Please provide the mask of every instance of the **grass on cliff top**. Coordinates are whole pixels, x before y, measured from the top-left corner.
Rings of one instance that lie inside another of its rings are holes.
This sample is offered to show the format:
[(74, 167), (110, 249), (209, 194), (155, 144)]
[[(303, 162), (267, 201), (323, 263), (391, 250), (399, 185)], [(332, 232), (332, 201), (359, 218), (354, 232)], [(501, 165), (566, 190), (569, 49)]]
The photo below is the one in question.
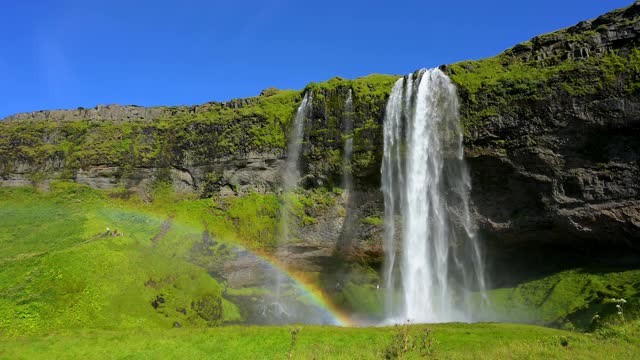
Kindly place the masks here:
[[(640, 21), (635, 11), (628, 15), (623, 14), (638, 4), (634, 4), (625, 8), (614, 10), (598, 18), (601, 25), (593, 29), (571, 27), (540, 35), (492, 57), (473, 61), (463, 61), (450, 66), (452, 80), (470, 93), (472, 102), (477, 100), (473, 96), (481, 89), (492, 91), (494, 96), (507, 99), (516, 97), (539, 99), (551, 95), (567, 95), (577, 97), (608, 90), (623, 90), (630, 94), (637, 94), (640, 71), (640, 49), (635, 48), (630, 51), (607, 50), (603, 53), (588, 50), (601, 43), (600, 37), (608, 38), (610, 29), (605, 23), (624, 28)], [(550, 51), (543, 51), (548, 46), (556, 46)], [(627, 46), (634, 48), (629, 39)], [(587, 50), (586, 54), (582, 53), (583, 48)], [(579, 55), (577, 49), (582, 51)]]
[[(613, 51), (602, 56), (595, 56), (584, 59), (571, 59), (565, 60), (553, 66), (543, 66), (533, 63), (516, 60), (503, 53), (495, 57), (474, 61), (465, 61), (451, 65), (451, 77), (455, 83), (469, 91), (472, 96), (482, 89), (492, 91), (492, 96), (502, 97), (504, 102), (514, 97), (523, 98), (540, 99), (555, 93), (559, 90), (570, 96), (579, 96), (592, 94), (616, 86), (617, 79), (622, 75), (627, 75), (637, 81), (636, 75), (640, 72), (640, 50), (634, 49), (629, 56), (621, 56)], [(632, 93), (636, 90), (634, 86), (636, 82), (631, 82), (626, 85), (626, 91)], [(471, 101), (476, 101), (475, 97), (471, 97)]]
[(305, 87), (305, 91), (313, 91), (316, 93), (320, 92), (333, 91), (339, 88), (352, 88), (355, 95), (360, 96), (384, 96), (388, 95), (395, 82), (400, 77), (395, 75), (379, 74), (371, 74), (371, 75), (360, 77), (352, 80), (336, 77), (330, 79), (324, 82), (316, 83), (310, 83)]
[[(352, 87), (357, 107), (372, 113), (378, 113), (397, 77), (376, 74), (352, 80), (332, 79), (324, 83), (310, 84), (304, 91), (268, 89), (260, 96), (244, 99), (239, 99), (229, 103), (210, 103), (195, 107), (168, 107), (165, 118), (149, 121), (140, 121), (136, 119), (122, 119), (118, 121), (20, 121), (0, 123), (0, 171), (13, 172), (12, 163), (25, 162), (42, 169), (50, 161), (64, 164), (63, 171), (59, 175), (61, 179), (70, 178), (74, 170), (94, 165), (158, 167), (172, 162), (187, 162), (193, 165), (209, 164), (213, 159), (242, 158), (252, 152), (279, 152), (286, 148), (289, 125), (305, 90), (314, 90), (320, 99), (323, 91), (329, 91), (337, 86)], [(327, 104), (343, 108), (344, 98), (337, 104)], [(38, 174), (34, 174), (34, 180), (38, 180)]]
[[(310, 326), (287, 326), (244, 327), (236, 326), (208, 329), (188, 329), (124, 331), (75, 331), (52, 334), (45, 337), (20, 337), (12, 338), (0, 337), (0, 359), (61, 359), (84, 358), (107, 359), (163, 359), (186, 358), (233, 359), (379, 359), (390, 358), (415, 359), (424, 358), (459, 359), (633, 359), (640, 353), (640, 322), (624, 324), (607, 333), (583, 334), (533, 326), (496, 323), (416, 325), (410, 327), (362, 328), (345, 328)], [(294, 328), (299, 330), (293, 342), (291, 332)], [(425, 329), (431, 330), (425, 341)], [(409, 351), (404, 352), (405, 345)]]

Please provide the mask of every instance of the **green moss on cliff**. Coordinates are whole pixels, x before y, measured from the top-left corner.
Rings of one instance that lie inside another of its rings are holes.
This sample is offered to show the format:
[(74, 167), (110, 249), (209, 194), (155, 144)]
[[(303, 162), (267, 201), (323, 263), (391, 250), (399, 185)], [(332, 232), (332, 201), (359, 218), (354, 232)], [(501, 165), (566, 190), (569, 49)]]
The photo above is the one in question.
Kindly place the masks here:
[(554, 66), (545, 66), (533, 61), (526, 62), (512, 57), (507, 52), (492, 58), (475, 61), (467, 61), (450, 65), (451, 77), (455, 83), (469, 93), (469, 101), (477, 102), (476, 94), (481, 91), (490, 93), (504, 103), (514, 99), (532, 99), (537, 100), (553, 95), (581, 96), (595, 94), (601, 91), (614, 88), (627, 78), (636, 79), (640, 73), (638, 70), (640, 50), (634, 49), (629, 55), (621, 56), (614, 51), (601, 56), (593, 56), (586, 59), (568, 59)]
[(228, 204), (226, 207), (226, 216), (232, 221), (237, 232), (237, 236), (246, 244), (254, 248), (272, 248), (276, 246), (278, 241), (278, 231), (280, 202), (277, 196), (273, 194), (264, 194), (252, 193), (246, 196), (237, 198), (229, 198), (222, 200)]
[[(536, 104), (543, 108), (545, 103), (561, 103), (568, 99), (599, 99), (617, 97), (623, 98), (637, 92), (640, 75), (640, 51), (631, 42), (626, 45), (622, 43), (602, 49), (597, 31), (566, 29), (534, 38), (531, 42), (521, 44), (494, 57), (475, 61), (465, 61), (448, 66), (449, 75), (457, 86), (462, 105), (461, 113), (467, 139), (473, 139), (484, 127), (501, 118), (527, 118), (535, 116), (525, 111), (536, 111)], [(633, 17), (631, 23), (637, 23), (637, 17)]]
[(384, 224), (384, 220), (382, 218), (373, 216), (369, 216), (369, 217), (362, 218), (361, 221), (362, 223), (375, 226), (381, 226)]
[[(354, 110), (352, 120), (355, 153), (365, 152), (367, 159), (378, 156), (379, 148), (378, 130), (387, 96), (397, 76), (371, 75), (354, 80), (335, 78), (323, 83), (311, 84), (303, 91), (271, 89), (257, 97), (235, 100), (225, 103), (211, 103), (190, 107), (166, 107), (162, 118), (152, 120), (122, 119), (115, 121), (97, 121), (88, 119), (80, 121), (17, 121), (0, 123), (0, 170), (4, 173), (14, 172), (19, 168), (28, 172), (41, 172), (50, 178), (55, 171), (61, 178), (72, 178), (77, 169), (100, 165), (121, 167), (122, 171), (115, 173), (115, 178), (126, 177), (126, 170), (138, 167), (166, 168), (172, 166), (184, 167), (211, 164), (217, 161), (245, 157), (252, 153), (283, 154), (287, 144), (290, 122), (305, 90), (314, 92), (313, 112), (307, 127), (308, 144), (305, 157), (309, 169), (317, 175), (323, 173), (333, 180), (341, 173), (344, 142), (344, 104), (349, 90), (353, 91)], [(360, 161), (360, 165), (367, 168), (376, 166), (370, 161)], [(168, 174), (157, 174), (163, 180)], [(356, 173), (362, 169), (353, 169)]]
[(286, 145), (286, 129), (300, 99), (300, 93), (292, 90), (282, 91), (272, 90), (268, 95), (227, 103), (212, 103), (190, 108), (178, 107), (168, 113), (172, 115), (152, 121), (124, 120), (115, 122), (103, 121), (30, 121), (4, 122), (0, 124), (0, 156), (7, 172), (13, 171), (8, 166), (20, 162), (45, 170), (51, 167), (47, 162), (53, 160), (61, 163), (55, 165), (64, 169), (75, 169), (95, 165), (151, 167), (161, 167), (177, 162), (196, 164), (210, 163), (214, 159), (242, 157), (251, 152), (263, 152), (282, 151)]
[[(354, 177), (362, 183), (375, 182), (379, 172), (376, 160), (381, 158), (382, 148), (382, 141), (380, 129), (387, 99), (397, 76), (375, 74), (353, 80), (334, 78), (326, 82), (309, 84), (305, 90), (314, 92), (314, 107), (311, 117), (308, 146), (306, 146), (305, 157), (309, 173), (314, 176), (328, 180), (330, 185), (339, 184), (343, 168), (345, 142), (349, 138), (353, 138), (353, 158), (359, 160), (354, 162), (351, 171)], [(350, 90), (352, 94), (353, 111), (346, 115), (345, 104)]]

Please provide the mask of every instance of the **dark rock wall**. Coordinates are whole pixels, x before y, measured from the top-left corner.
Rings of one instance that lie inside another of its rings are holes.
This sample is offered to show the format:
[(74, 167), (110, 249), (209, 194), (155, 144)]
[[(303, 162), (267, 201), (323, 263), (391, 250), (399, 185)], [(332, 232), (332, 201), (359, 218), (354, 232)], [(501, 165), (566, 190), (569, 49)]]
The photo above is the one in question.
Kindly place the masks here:
[[(473, 199), (479, 224), (495, 247), (503, 249), (511, 247), (517, 248), (524, 243), (548, 244), (568, 247), (574, 256), (624, 252), (628, 250), (640, 252), (640, 100), (640, 94), (634, 89), (638, 81), (638, 48), (640, 37), (640, 5), (634, 4), (628, 8), (615, 11), (567, 29), (538, 37), (505, 52), (497, 57), (504, 67), (513, 72), (527, 70), (526, 76), (503, 79), (494, 83), (486, 82), (475, 88), (468, 86), (463, 77), (457, 78), (455, 65), (450, 70), (454, 79), (459, 79), (463, 119), (467, 125), (466, 150), (473, 181)], [(532, 87), (538, 91), (528, 93)]]

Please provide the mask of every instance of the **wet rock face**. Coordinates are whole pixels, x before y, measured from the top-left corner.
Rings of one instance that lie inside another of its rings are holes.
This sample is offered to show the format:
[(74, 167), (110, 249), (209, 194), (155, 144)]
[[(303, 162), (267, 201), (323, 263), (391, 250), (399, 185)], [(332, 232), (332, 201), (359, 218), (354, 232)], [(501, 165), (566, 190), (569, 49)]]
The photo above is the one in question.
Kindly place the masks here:
[(222, 276), (227, 282), (228, 286), (233, 289), (239, 289), (249, 287), (263, 286), (267, 282), (270, 269), (266, 263), (254, 255), (247, 252), (239, 252), (236, 258), (225, 262), (223, 267)]

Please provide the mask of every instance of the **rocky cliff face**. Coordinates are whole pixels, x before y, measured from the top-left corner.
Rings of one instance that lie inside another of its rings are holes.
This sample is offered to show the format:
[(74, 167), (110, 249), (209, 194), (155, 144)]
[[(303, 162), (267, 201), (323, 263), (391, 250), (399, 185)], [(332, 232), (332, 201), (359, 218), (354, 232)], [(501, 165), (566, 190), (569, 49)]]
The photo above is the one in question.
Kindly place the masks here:
[[(518, 45), (493, 58), (443, 66), (458, 87), (465, 132), (466, 153), (473, 179), (472, 208), (497, 263), (520, 254), (531, 262), (546, 261), (531, 254), (548, 257), (550, 245), (562, 255), (579, 253), (592, 258), (606, 250), (614, 254), (640, 253), (640, 133), (640, 5), (634, 5)], [(382, 203), (379, 182), (384, 105), (396, 76), (373, 75), (351, 81), (337, 78), (324, 83), (309, 85), (303, 92), (266, 89), (259, 97), (188, 107), (99, 106), (93, 109), (36, 112), (15, 115), (0, 122), (0, 186), (43, 184), (56, 179), (71, 180), (101, 189), (122, 189), (143, 194), (160, 181), (171, 182), (177, 191), (217, 197), (279, 192), (289, 122), (305, 90), (314, 93), (313, 108), (304, 133), (302, 186), (309, 188), (340, 186), (345, 138), (344, 103), (350, 88), (353, 94), (354, 148), (352, 167), (356, 188), (347, 205), (338, 198), (335, 207), (314, 215), (316, 221), (300, 231), (306, 244), (279, 250), (282, 257), (292, 257), (301, 268), (317, 266), (333, 254), (346, 216), (356, 220), (355, 236), (339, 250), (372, 265), (379, 264)]]
[[(479, 223), (494, 248), (517, 250), (550, 247), (569, 257), (605, 258), (612, 253), (621, 262), (620, 254), (632, 249), (637, 254), (640, 249), (640, 187), (637, 181), (640, 177), (640, 99), (638, 89), (639, 74), (640, 5), (634, 4), (628, 8), (612, 12), (561, 31), (537, 37), (492, 59), (451, 65), (448, 69), (454, 81), (458, 82), (467, 132), (465, 141), (467, 157), (472, 169), (473, 197)], [(532, 261), (545, 261), (529, 253), (525, 257)], [(639, 261), (632, 257), (626, 261)]]

